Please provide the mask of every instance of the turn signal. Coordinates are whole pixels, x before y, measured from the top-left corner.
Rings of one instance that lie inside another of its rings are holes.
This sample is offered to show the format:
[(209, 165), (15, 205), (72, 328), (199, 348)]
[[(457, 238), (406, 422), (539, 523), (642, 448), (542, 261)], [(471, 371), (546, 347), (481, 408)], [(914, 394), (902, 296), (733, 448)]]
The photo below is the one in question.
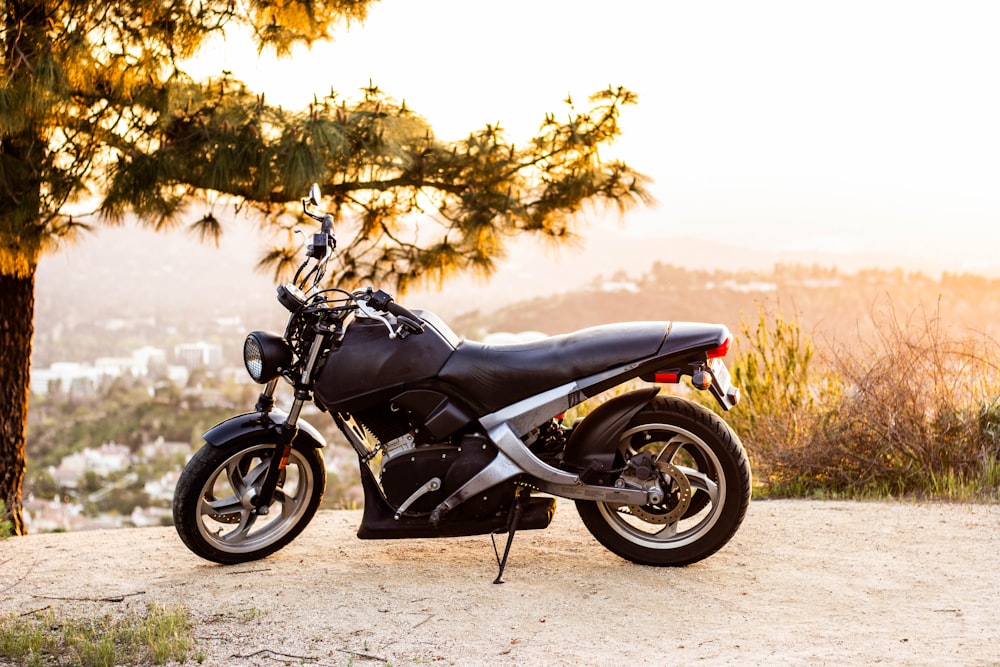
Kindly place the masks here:
[(704, 370), (700, 369), (693, 372), (691, 382), (694, 387), (701, 390), (707, 390), (712, 384), (712, 377), (710, 373)]

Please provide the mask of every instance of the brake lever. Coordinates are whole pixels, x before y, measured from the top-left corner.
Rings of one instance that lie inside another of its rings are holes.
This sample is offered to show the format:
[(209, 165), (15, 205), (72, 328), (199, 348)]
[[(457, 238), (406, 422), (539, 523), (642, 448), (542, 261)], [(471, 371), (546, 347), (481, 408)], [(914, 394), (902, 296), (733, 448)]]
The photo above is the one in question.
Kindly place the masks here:
[(390, 339), (394, 339), (398, 336), (398, 332), (393, 328), (392, 324), (388, 319), (387, 315), (369, 305), (367, 298), (358, 297), (356, 301), (359, 310), (367, 317), (378, 320), (384, 324), (388, 330)]

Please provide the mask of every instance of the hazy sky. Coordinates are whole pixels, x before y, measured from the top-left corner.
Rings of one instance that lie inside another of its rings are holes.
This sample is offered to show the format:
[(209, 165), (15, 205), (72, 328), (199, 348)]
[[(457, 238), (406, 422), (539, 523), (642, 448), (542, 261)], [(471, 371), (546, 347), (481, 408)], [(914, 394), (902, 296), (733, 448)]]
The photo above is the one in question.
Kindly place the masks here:
[(441, 138), (458, 138), (488, 122), (500, 122), (516, 140), (531, 137), (546, 111), (561, 111), (567, 92), (580, 101), (608, 85), (623, 85), (639, 93), (641, 103), (623, 116), (624, 136), (614, 152), (653, 178), (657, 208), (629, 215), (623, 234), (704, 237), (762, 248), (900, 253), (945, 259), (951, 268), (1000, 268), (1000, 151), (1000, 2), (935, 2), (874, 0), (825, 2), (781, 1), (727, 2), (508, 0), (499, 4), (458, 0), (384, 0), (372, 8), (368, 22), (339, 34), (335, 44), (317, 46), (291, 60), (256, 62), (255, 53), (231, 41), (206, 59), (212, 71), (225, 67), (273, 99), (298, 106), (332, 87), (348, 98), (370, 80), (430, 120)]

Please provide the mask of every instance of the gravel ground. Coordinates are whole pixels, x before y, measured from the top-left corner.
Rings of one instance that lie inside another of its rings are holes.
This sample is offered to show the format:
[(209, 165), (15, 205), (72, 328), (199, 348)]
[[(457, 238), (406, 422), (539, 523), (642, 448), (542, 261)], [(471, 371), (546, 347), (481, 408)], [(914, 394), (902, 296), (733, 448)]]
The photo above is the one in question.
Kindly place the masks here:
[(143, 609), (152, 603), (189, 607), (205, 665), (598, 665), (690, 663), (756, 665), (876, 664), (935, 665), (1000, 665), (1000, 505), (763, 501), (753, 503), (743, 527), (723, 550), (701, 563), (675, 570), (633, 565), (609, 553), (588, 535), (570, 503), (562, 500), (550, 530), (518, 533), (503, 585), (492, 585), (496, 567), (488, 536), (442, 540), (360, 541), (354, 536), (361, 512), (324, 510), (288, 548), (260, 562), (222, 567), (201, 560), (186, 550), (170, 527), (29, 536), (0, 542), (0, 615), (29, 613), (47, 606), (67, 615)]

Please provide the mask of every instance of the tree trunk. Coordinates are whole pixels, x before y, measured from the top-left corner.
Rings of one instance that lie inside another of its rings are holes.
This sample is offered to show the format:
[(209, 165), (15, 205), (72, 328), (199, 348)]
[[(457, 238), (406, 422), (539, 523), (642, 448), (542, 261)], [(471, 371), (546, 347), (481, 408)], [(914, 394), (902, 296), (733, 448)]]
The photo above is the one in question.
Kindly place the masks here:
[(10, 275), (0, 271), (0, 500), (5, 504), (5, 515), (1, 519), (11, 520), (15, 536), (25, 534), (21, 500), (21, 491), (25, 468), (26, 440), (25, 436), (30, 386), (30, 366), (33, 330), (35, 266), (26, 276)]
[(51, 106), (53, 98), (44, 99), (39, 92), (28, 93), (48, 84), (38, 71), (48, 71), (45, 64), (53, 49), (48, 30), (53, 27), (51, 0), (10, 0), (4, 3), (3, 29), (0, 33), (0, 62), (3, 66), (5, 92), (37, 98), (27, 100), (19, 119), (20, 131), (0, 133), (0, 154), (4, 159), (3, 187), (0, 191), (0, 500), (6, 506), (0, 521), (11, 520), (15, 536), (25, 534), (21, 498), (26, 462), (26, 430), (30, 384), (30, 367), (33, 331), (35, 277), (41, 248), (47, 232), (42, 213), (42, 184), (48, 179), (46, 125), (50, 120), (48, 111), (39, 111), (40, 100)]

